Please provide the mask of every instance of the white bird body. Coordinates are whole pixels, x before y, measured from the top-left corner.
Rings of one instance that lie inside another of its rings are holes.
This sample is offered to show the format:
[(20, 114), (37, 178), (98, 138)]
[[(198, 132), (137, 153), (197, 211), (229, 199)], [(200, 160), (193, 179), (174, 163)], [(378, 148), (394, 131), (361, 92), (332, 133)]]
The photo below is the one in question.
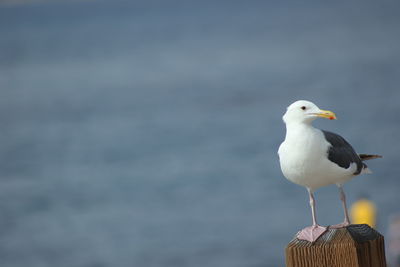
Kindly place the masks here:
[[(341, 184), (353, 178), (357, 167), (353, 162), (347, 169), (342, 168), (328, 159), (328, 151), (331, 144), (327, 142), (321, 130), (315, 128), (310, 124), (301, 123), (294, 125), (289, 123), (287, 126), (287, 133), (284, 141), (280, 146), (278, 151), (281, 169), (285, 177), (292, 182), (306, 187), (314, 191), (318, 188), (333, 184)], [(327, 155), (322, 158), (321, 155)]]

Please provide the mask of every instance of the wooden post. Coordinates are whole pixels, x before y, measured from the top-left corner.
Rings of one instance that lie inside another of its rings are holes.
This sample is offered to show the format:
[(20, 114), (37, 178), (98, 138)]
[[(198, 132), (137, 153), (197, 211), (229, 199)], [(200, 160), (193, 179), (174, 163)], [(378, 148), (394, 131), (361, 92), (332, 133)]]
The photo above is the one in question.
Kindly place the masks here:
[(359, 224), (355, 225), (351, 225), (345, 228), (335, 229), (330, 229), (314, 243), (295, 238), (290, 242), (286, 248), (286, 263), (287, 267), (386, 267), (384, 243), (384, 237), (375, 230), (366, 224)]

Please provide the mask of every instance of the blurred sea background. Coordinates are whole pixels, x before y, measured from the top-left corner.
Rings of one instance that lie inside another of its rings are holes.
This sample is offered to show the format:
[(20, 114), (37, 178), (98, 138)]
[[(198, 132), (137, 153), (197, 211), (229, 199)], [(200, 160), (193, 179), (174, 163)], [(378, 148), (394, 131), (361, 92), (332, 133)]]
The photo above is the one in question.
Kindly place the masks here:
[[(0, 266), (5, 267), (170, 267), (190, 266), (243, 267), (284, 266), (284, 248), (298, 230), (310, 224), (311, 217), (306, 190), (286, 180), (280, 172), (277, 150), (284, 138), (285, 130), (281, 117), (289, 104), (298, 99), (313, 100), (319, 107), (337, 112), (338, 121), (317, 120), (315, 126), (342, 134), (359, 152), (383, 154), (384, 158), (367, 163), (374, 174), (358, 177), (345, 185), (349, 205), (361, 194), (368, 194), (378, 207), (378, 231), (386, 234), (389, 215), (400, 212), (399, 147), (400, 115), (400, 1), (196, 1), (192, 0), (100, 1), (0, 1)], [(316, 191), (317, 212), (320, 223), (327, 225), (341, 222), (343, 218), (337, 187), (331, 186)]]

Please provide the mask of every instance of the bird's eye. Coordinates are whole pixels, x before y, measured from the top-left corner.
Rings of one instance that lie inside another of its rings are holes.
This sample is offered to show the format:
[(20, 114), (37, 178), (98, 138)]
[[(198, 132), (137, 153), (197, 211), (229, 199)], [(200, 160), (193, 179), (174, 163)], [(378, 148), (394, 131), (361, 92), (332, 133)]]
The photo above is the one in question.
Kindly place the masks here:
[(302, 110), (306, 110), (306, 107), (304, 106), (301, 107)]

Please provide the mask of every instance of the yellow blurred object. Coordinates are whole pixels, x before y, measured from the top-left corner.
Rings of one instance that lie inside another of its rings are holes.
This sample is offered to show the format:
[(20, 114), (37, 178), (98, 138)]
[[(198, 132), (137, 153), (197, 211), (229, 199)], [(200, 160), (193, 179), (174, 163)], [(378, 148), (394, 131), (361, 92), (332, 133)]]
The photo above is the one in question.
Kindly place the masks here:
[(371, 201), (365, 198), (362, 198), (357, 201), (351, 206), (350, 215), (352, 219), (352, 223), (357, 224), (367, 224), (372, 227), (375, 228), (376, 224), (376, 209), (375, 204)]

